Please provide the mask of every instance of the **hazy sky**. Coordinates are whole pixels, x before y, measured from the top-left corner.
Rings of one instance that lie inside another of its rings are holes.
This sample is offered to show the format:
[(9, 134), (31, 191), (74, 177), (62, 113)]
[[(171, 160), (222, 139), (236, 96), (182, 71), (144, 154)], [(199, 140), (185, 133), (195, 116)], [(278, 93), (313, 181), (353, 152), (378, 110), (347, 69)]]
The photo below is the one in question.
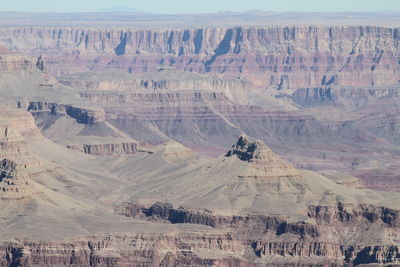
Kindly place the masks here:
[(139, 9), (143, 11), (158, 13), (209, 13), (223, 10), (236, 11), (242, 11), (258, 9), (262, 10), (285, 11), (359, 11), (400, 11), (400, 0), (0, 0), (0, 11), (37, 11), (76, 12), (80, 12), (97, 11), (101, 9), (112, 7), (129, 7)]

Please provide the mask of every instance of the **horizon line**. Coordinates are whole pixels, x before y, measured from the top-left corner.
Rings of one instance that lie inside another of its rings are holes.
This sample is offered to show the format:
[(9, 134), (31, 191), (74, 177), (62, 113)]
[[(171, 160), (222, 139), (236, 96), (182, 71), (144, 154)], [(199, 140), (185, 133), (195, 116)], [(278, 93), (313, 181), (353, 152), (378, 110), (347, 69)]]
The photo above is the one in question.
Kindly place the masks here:
[(116, 13), (137, 14), (144, 15), (142, 14), (165, 15), (195, 15), (210, 14), (233, 13), (239, 14), (246, 13), (278, 13), (276, 14), (283, 13), (332, 13), (330, 14), (339, 13), (343, 14), (348, 13), (357, 13), (361, 14), (374, 13), (400, 13), (400, 9), (398, 10), (386, 10), (364, 11), (281, 11), (267, 10), (251, 9), (253, 10), (235, 11), (227, 10), (223, 10), (212, 12), (200, 12), (190, 13), (192, 12), (184, 13), (160, 13), (140, 10), (134, 11), (103, 11), (99, 10), (87, 11), (20, 11), (4, 10), (0, 10), (0, 13), (11, 13), (34, 14), (44, 14), (42, 13), (51, 14), (76, 14), (99, 13), (104, 13), (102, 14), (111, 13)]

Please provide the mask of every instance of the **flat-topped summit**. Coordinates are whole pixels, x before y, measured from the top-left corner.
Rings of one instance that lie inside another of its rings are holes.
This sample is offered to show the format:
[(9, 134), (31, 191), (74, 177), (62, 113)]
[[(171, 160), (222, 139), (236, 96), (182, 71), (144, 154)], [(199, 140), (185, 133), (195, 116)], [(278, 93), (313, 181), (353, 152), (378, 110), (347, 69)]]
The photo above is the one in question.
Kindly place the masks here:
[(227, 152), (226, 157), (236, 156), (240, 160), (249, 162), (247, 167), (239, 177), (268, 178), (277, 178), (286, 177), (291, 178), (300, 176), (299, 172), (271, 150), (266, 144), (259, 140), (252, 142), (247, 135), (241, 135), (235, 145), (233, 145), (231, 150)]

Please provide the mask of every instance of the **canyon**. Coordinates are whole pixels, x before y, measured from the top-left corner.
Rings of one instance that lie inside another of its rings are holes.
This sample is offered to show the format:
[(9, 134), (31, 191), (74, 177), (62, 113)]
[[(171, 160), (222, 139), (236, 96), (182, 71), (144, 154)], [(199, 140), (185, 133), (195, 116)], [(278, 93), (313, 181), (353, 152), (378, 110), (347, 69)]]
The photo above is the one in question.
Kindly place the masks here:
[[(0, 21), (0, 266), (309, 266), (394, 266), (400, 264), (400, 164), (400, 105), (400, 37), (398, 24), (387, 25), (391, 15), (365, 14), (359, 17), (380, 18), (371, 23), (342, 15), (347, 24), (338, 23), (332, 12), (323, 23), (302, 23), (307, 15), (300, 13), (298, 23), (289, 23), (296, 14), (283, 14), (279, 20), (274, 13), (220, 14), (220, 22), (213, 24), (182, 16), (188, 22), (186, 26), (164, 14), (150, 23), (151, 14), (138, 14), (135, 20), (128, 22), (129, 12), (110, 24), (116, 14), (108, 14), (110, 20), (100, 20), (102, 14), (88, 14), (85, 23), (78, 13), (63, 20), (48, 14), (26, 26), (15, 20), (19, 14), (3, 14), (9, 19)], [(277, 23), (262, 23), (270, 15)], [(203, 15), (213, 21), (214, 15)]]
[(44, 63), (50, 72), (60, 74), (88, 70), (101, 70), (105, 68), (113, 68), (135, 73), (146, 72), (162, 66), (171, 66), (180, 70), (223, 74), (228, 77), (244, 77), (258, 86), (266, 87), (273, 86), (279, 89), (327, 87), (334, 86), (378, 86), (398, 83), (398, 53), (399, 29), (374, 26), (319, 26), (271, 27), (249, 28), (244, 27), (226, 28), (170, 29), (142, 29), (136, 30), (114, 29), (44, 28), (19, 28), (1, 29), (0, 34), (0, 45), (22, 53), (38, 55), (46, 53)]

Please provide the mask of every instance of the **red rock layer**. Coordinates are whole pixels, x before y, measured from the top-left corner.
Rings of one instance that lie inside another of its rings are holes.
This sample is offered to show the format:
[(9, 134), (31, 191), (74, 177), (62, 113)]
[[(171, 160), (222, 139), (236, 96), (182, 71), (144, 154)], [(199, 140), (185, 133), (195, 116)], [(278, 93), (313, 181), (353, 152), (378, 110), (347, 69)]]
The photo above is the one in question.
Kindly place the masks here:
[(270, 26), (260, 28), (256, 27), (180, 29), (116, 29), (42, 28), (18, 28), (4, 29), (0, 31), (0, 44), (17, 51), (36, 55), (44, 54), (47, 67), (55, 73), (60, 73), (88, 69), (118, 68), (131, 72), (145, 72), (166, 65), (189, 71), (223, 73), (229, 76), (242, 75), (260, 85), (266, 86), (273, 85), (279, 88), (314, 87), (324, 85), (363, 86), (393, 84), (399, 82), (399, 29), (367, 26), (350, 26), (320, 27), (312, 26), (276, 27)]

